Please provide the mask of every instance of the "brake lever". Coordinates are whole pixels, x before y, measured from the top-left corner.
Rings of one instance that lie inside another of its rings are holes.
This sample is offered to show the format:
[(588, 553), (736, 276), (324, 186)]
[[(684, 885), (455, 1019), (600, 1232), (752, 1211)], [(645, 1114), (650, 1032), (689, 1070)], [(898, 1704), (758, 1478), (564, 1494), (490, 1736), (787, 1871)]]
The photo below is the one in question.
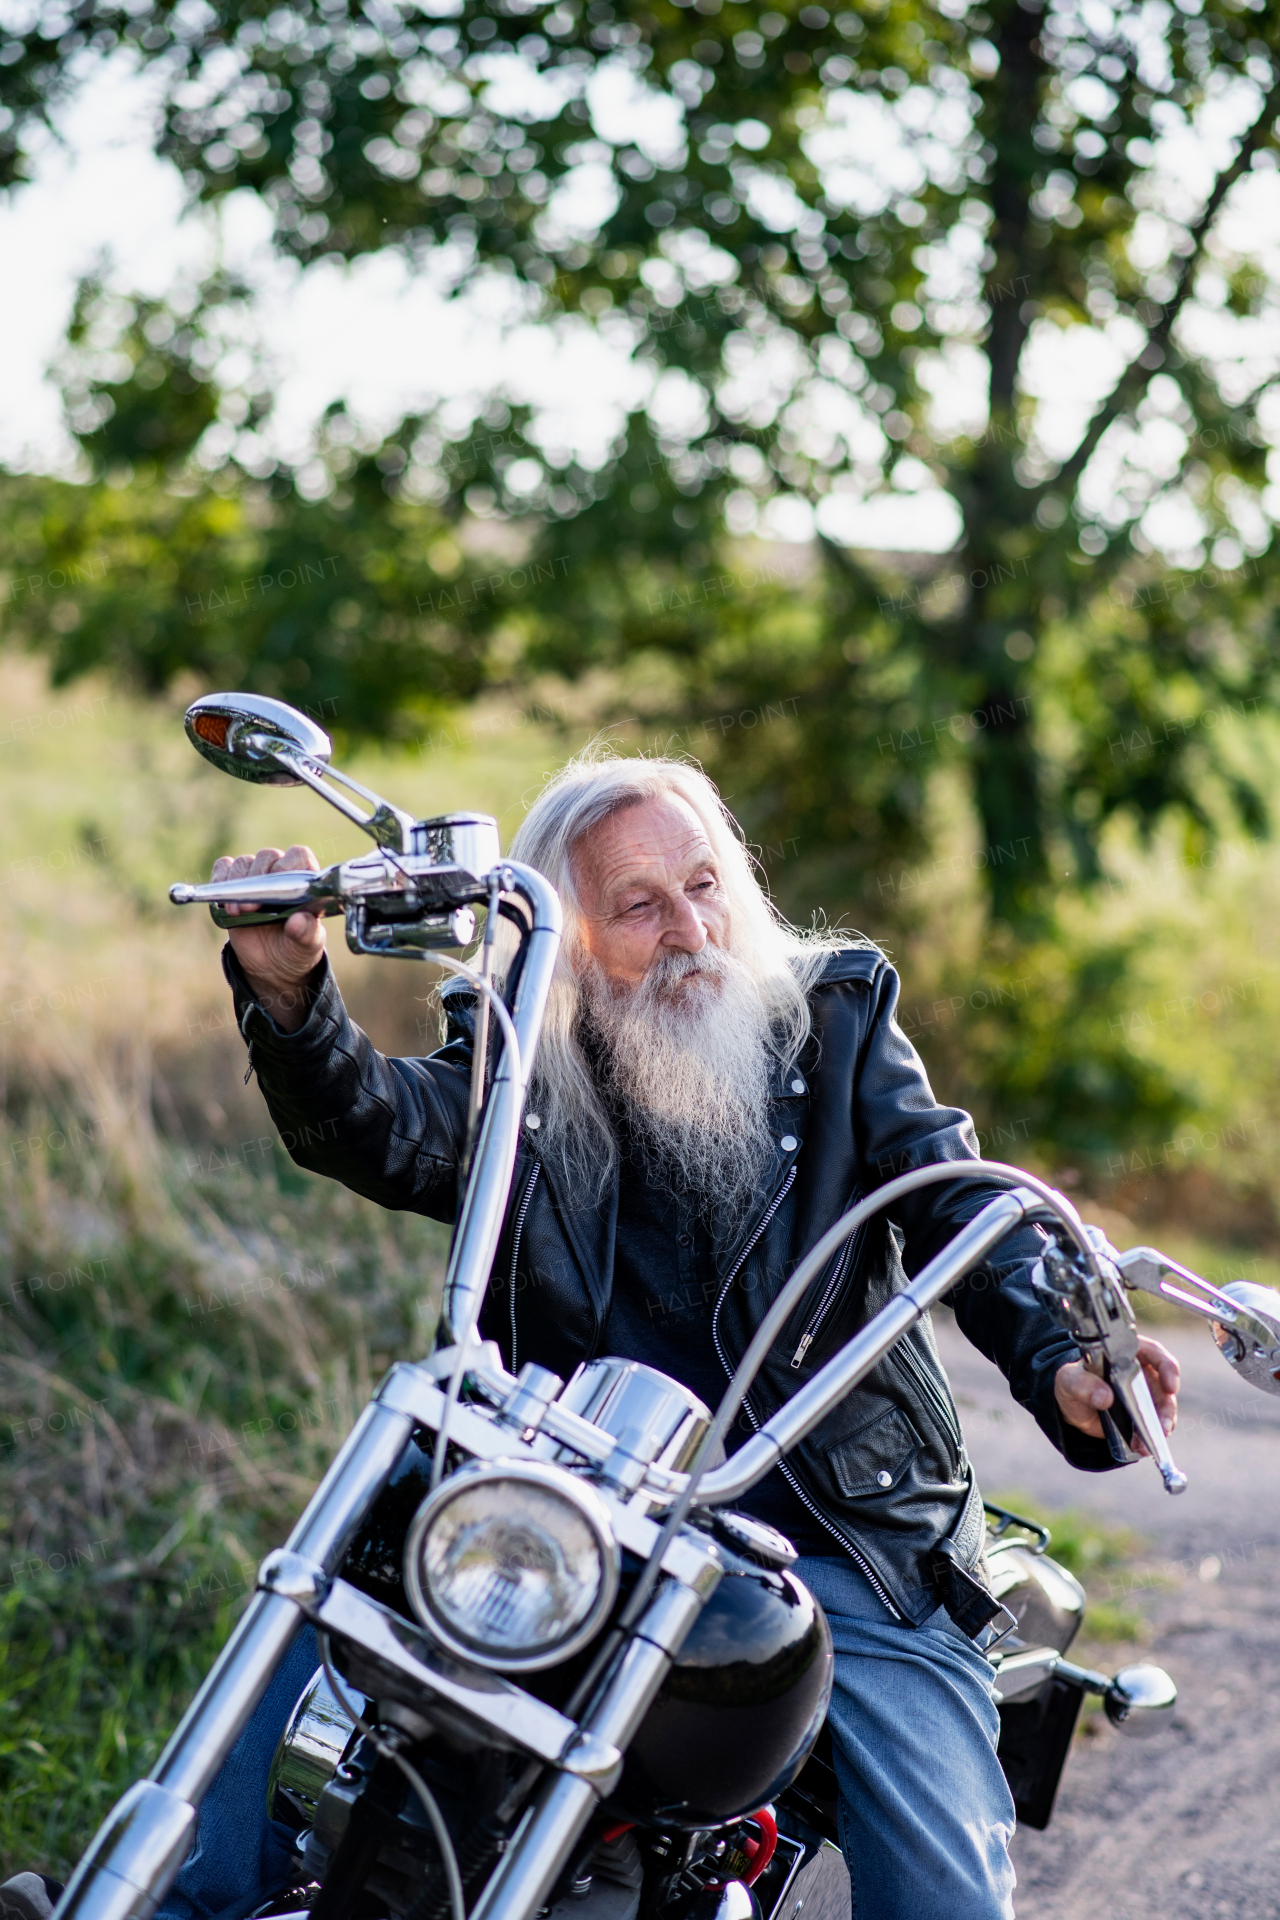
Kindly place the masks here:
[[(340, 914), (361, 903), (404, 900), (409, 907), (417, 907), (417, 879), (404, 858), (393, 849), (386, 847), (319, 870), (293, 869), (197, 884), (177, 883), (170, 887), (170, 901), (175, 904), (207, 904), (216, 925), (230, 929), (283, 922), (294, 912), (305, 909), (321, 916)], [(256, 909), (228, 914), (226, 908), (243, 903)], [(434, 910), (434, 902), (422, 910)]]
[(1159, 1469), (1166, 1490), (1173, 1495), (1186, 1489), (1187, 1477), (1174, 1463), (1138, 1353), (1138, 1329), (1115, 1252), (1097, 1228), (1084, 1227), (1093, 1254), (1091, 1263), (1078, 1253), (1067, 1254), (1058, 1246), (1050, 1245), (1032, 1271), (1032, 1284), (1058, 1323), (1071, 1333), (1089, 1370), (1105, 1380)]

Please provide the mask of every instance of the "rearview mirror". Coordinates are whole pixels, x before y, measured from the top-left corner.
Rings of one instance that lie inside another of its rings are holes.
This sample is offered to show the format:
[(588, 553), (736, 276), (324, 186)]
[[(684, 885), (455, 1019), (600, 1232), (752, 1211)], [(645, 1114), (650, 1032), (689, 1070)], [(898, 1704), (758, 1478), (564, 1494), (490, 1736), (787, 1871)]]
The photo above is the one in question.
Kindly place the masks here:
[(1177, 1697), (1176, 1684), (1162, 1668), (1148, 1663), (1142, 1663), (1120, 1669), (1104, 1698), (1104, 1707), (1111, 1724), (1127, 1735), (1142, 1738), (1156, 1733), (1170, 1724)]
[(186, 733), (198, 752), (223, 772), (254, 783), (276, 785), (308, 785), (291, 766), (291, 759), (302, 756), (318, 771), (328, 766), (333, 746), (327, 734), (302, 713), (278, 700), (241, 693), (220, 693), (201, 697), (187, 711), (184, 721)]
[(1236, 1318), (1228, 1326), (1216, 1321), (1211, 1322), (1211, 1330), (1220, 1349), (1239, 1375), (1251, 1385), (1272, 1393), (1280, 1393), (1280, 1295), (1273, 1289), (1248, 1281), (1232, 1281), (1223, 1286), (1221, 1291), (1237, 1308)]
[[(183, 725), (195, 749), (222, 772), (260, 785), (307, 785), (385, 848), (404, 855), (413, 851), (414, 817), (395, 807), (331, 764), (332, 743), (328, 735), (297, 709), (267, 697), (236, 692), (205, 695), (188, 708)], [(367, 813), (328, 783), (332, 780), (370, 804)]]

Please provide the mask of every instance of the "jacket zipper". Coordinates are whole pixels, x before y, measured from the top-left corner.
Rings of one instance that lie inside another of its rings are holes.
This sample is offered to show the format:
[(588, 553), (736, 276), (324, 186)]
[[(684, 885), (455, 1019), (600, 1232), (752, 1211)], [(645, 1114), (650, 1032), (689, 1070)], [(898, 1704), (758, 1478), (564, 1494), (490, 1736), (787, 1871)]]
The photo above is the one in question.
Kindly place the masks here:
[(819, 1331), (852, 1264), (863, 1237), (863, 1229), (859, 1229), (841, 1250), (831, 1277), (822, 1295), (815, 1313), (798, 1345), (790, 1363), (791, 1369), (798, 1369)]
[(923, 1363), (912, 1350), (908, 1340), (902, 1340), (896, 1350), (917, 1386), (934, 1410), (955, 1451), (958, 1465), (964, 1462), (965, 1456), (963, 1437), (953, 1410), (948, 1406), (946, 1398), (929, 1375)]
[(535, 1158), (531, 1174), (521, 1199), (514, 1226), (510, 1267), (510, 1319), (511, 1351), (510, 1370), (514, 1375), (517, 1371), (516, 1280), (516, 1272), (521, 1236), (525, 1219), (541, 1168), (541, 1162)]
[[(899, 1622), (903, 1618), (872, 1566), (860, 1551), (814, 1503), (796, 1479), (784, 1461), (779, 1460), (779, 1470), (806, 1509), (851, 1557), (891, 1616)], [(794, 1181), (797, 1169), (794, 1162), (784, 1182), (735, 1263), (718, 1296), (712, 1317), (712, 1332), (717, 1354), (728, 1379), (732, 1379), (735, 1370), (730, 1364), (719, 1335), (718, 1316), (728, 1290), (784, 1200)], [(759, 1422), (747, 1395), (743, 1404), (754, 1431), (759, 1431)]]
[[(778, 1470), (804, 1506), (826, 1531), (830, 1533), (854, 1561), (885, 1608), (895, 1620), (901, 1621), (903, 1617), (870, 1563), (861, 1552), (816, 1505), (808, 1495), (784, 1460), (778, 1460)], [(759, 1432), (759, 1424), (748, 1398), (744, 1405), (754, 1429)]]
[(718, 1316), (729, 1289), (780, 1207), (796, 1178), (797, 1168), (793, 1161), (782, 1184), (739, 1255), (725, 1281), (717, 1298), (712, 1317), (712, 1332), (723, 1364), (727, 1364), (720, 1348), (717, 1328)]

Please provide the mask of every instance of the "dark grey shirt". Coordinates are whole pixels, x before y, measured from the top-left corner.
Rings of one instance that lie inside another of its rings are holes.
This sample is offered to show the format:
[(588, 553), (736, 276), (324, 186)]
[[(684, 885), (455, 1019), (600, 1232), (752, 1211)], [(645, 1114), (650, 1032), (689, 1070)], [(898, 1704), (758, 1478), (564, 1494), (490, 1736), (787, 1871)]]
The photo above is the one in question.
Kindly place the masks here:
[[(711, 1321), (722, 1282), (717, 1272), (713, 1239), (695, 1198), (678, 1190), (624, 1139), (611, 1302), (599, 1353), (640, 1361), (679, 1380), (715, 1411), (729, 1383), (729, 1374), (716, 1351)], [(777, 1468), (738, 1503), (739, 1509), (767, 1522), (788, 1537), (802, 1554), (839, 1554), (840, 1546), (811, 1515)], [(728, 1451), (735, 1451), (754, 1430), (744, 1409), (728, 1439)]]

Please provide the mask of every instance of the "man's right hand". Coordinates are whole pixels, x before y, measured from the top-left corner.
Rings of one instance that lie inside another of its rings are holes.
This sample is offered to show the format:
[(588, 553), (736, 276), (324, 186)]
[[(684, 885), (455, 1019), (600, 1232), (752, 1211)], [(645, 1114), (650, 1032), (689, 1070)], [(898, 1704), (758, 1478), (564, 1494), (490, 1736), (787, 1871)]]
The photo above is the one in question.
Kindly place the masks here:
[[(285, 922), (228, 931), (230, 942), (240, 966), (263, 1007), (279, 1027), (288, 1033), (304, 1025), (309, 1010), (305, 981), (325, 953), (326, 937), (322, 919), (312, 910), (298, 910)], [(275, 848), (263, 848), (254, 855), (222, 856), (215, 861), (212, 872), (213, 881), (278, 871), (319, 870), (319, 861), (309, 847), (294, 844), (285, 853)], [(226, 908), (228, 916), (255, 910), (247, 906)]]

